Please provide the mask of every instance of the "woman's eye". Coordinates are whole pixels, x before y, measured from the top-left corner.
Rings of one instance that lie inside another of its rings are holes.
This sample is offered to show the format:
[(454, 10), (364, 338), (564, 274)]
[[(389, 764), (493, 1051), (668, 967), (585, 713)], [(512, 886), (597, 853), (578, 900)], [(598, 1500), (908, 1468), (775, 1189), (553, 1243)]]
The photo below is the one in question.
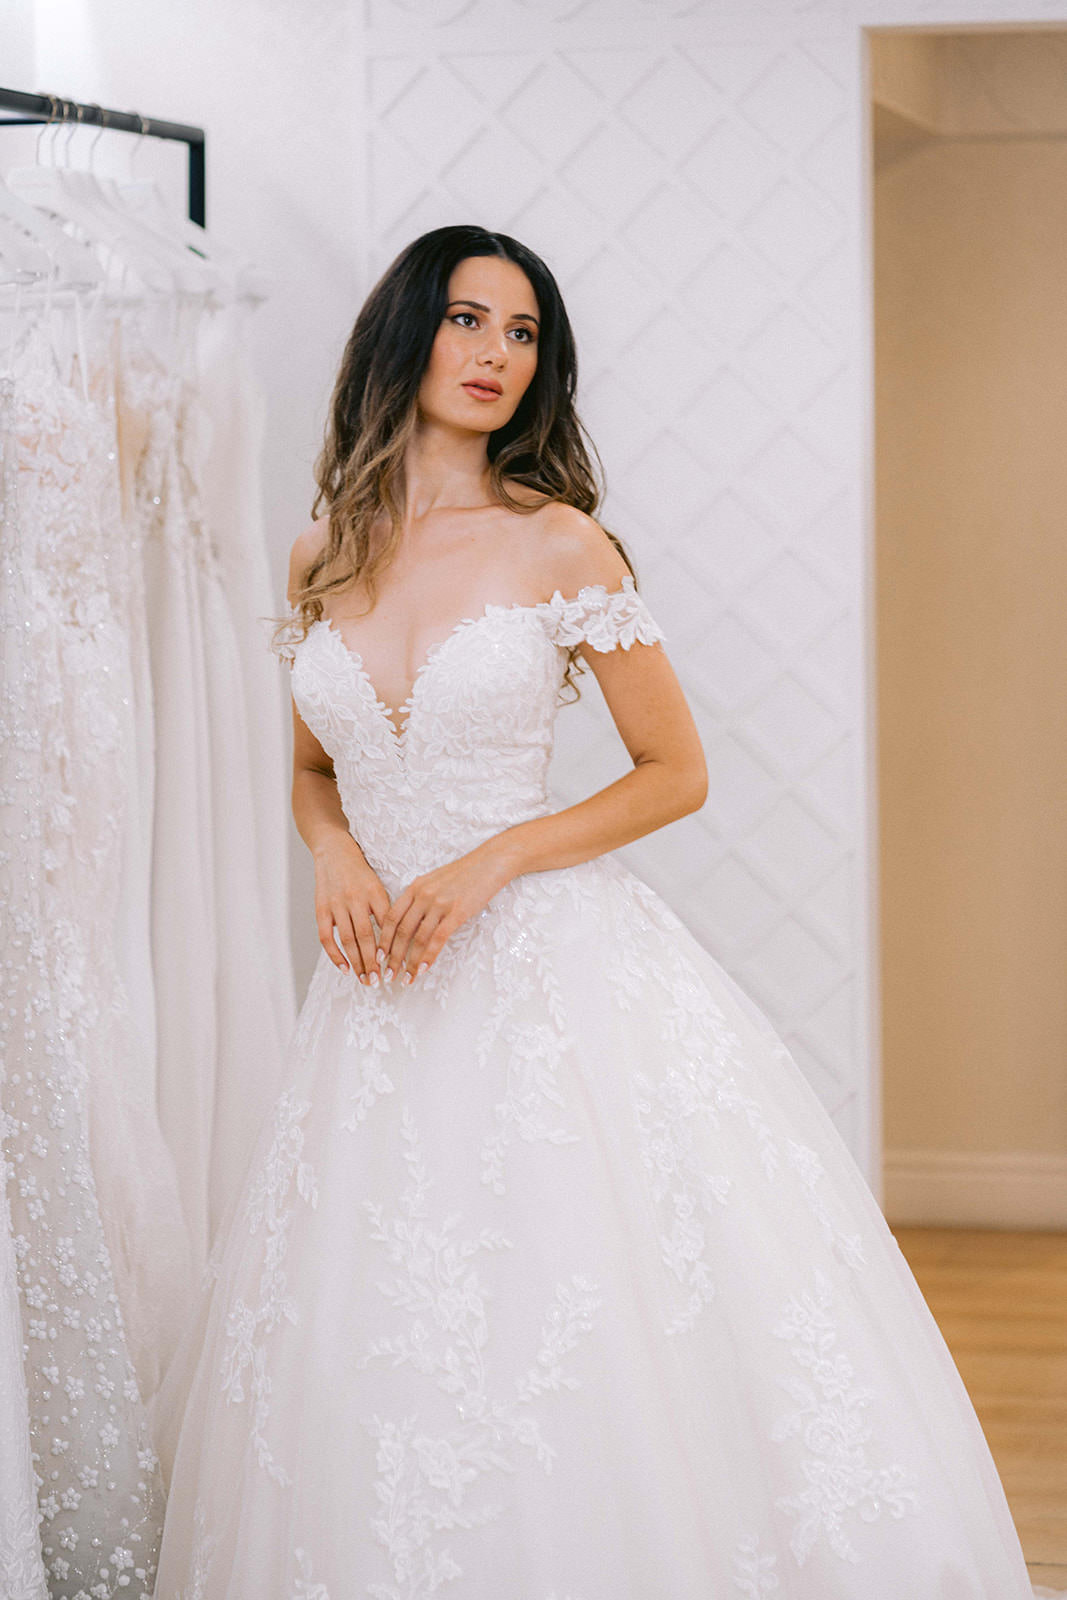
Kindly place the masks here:
[[(462, 312), (453, 314), (450, 320), (468, 328), (480, 326), (478, 318), (473, 312)], [(533, 331), (523, 326), (510, 331), (514, 334), (521, 334), (521, 342), (531, 343), (535, 341)]]

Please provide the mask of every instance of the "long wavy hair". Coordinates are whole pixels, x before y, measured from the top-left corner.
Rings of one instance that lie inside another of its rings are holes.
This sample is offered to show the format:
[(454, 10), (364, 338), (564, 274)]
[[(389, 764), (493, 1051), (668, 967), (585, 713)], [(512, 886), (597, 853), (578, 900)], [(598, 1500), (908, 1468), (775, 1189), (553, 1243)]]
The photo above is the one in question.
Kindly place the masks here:
[[(600, 459), (576, 412), (577, 356), (572, 330), (557, 282), (541, 258), (514, 238), (473, 225), (452, 225), (425, 232), (403, 250), (367, 296), (349, 336), (333, 390), (323, 446), (315, 464), (316, 492), (311, 517), (329, 516), (326, 541), (293, 599), (293, 615), (278, 624), (306, 632), (323, 614), (323, 598), (362, 581), (374, 606), (378, 577), (394, 556), (402, 532), (405, 503), (404, 455), (418, 424), (418, 393), (448, 301), (448, 289), (453, 270), (465, 259), (487, 255), (511, 261), (525, 273), (536, 295), (540, 317), (537, 364), (533, 378), (511, 420), (489, 436), (487, 451), (493, 491), (505, 507), (524, 515), (545, 503), (520, 501), (508, 490), (507, 479), (593, 516), (602, 496), (603, 474)], [(580, 696), (572, 673), (585, 671), (575, 646), (569, 650), (564, 681)], [(384, 541), (372, 542), (372, 531), (385, 512), (390, 530)], [(632, 563), (620, 541), (608, 531), (608, 537), (636, 578)]]

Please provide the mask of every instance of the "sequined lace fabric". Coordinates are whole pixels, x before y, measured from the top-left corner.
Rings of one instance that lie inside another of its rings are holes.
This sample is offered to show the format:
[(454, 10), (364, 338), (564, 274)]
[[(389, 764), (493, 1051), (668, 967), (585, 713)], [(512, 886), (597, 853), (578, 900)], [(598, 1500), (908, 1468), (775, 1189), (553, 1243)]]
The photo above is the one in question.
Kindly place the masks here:
[(122, 1317), (90, 1153), (96, 1089), (126, 1058), (129, 1013), (114, 961), (117, 868), (124, 820), (121, 783), (129, 683), (121, 611), (126, 590), (116, 516), (115, 434), (107, 386), (83, 388), (63, 380), (44, 330), (32, 325), (5, 376), (4, 570), (3, 819), (3, 1128), (8, 1201), (22, 1306), (24, 1367), (37, 1513), (5, 1578), (5, 1596), (38, 1593), (26, 1575), (41, 1561), (52, 1597), (151, 1595), (163, 1508), (162, 1486)]
[[(422, 979), (367, 989), (321, 956), (295, 1026), (283, 1087), (263, 1128), (234, 1212), (209, 1261), (196, 1314), (152, 1409), (169, 1492), (156, 1600), (815, 1600), (1023, 1600), (1032, 1593), (1001, 1485), (958, 1371), (875, 1202), (829, 1117), (768, 1020), (651, 889), (608, 854), (573, 867), (518, 875), (451, 937)], [(362, 661), (329, 622), (290, 627), (281, 643), (298, 711), (332, 759), (348, 824), (389, 893), (505, 828), (541, 816), (567, 647), (582, 641), (594, 652), (656, 648), (666, 638), (628, 576), (614, 592), (595, 582), (537, 605), (493, 605), (457, 623), (421, 666), (399, 724), (378, 697)]]
[[(0, 1088), (11, 1278), (0, 1324), (5, 1437), (10, 1443), (0, 1502), (0, 1594), (6, 1599), (102, 1600), (151, 1594), (162, 1519), (162, 1487), (145, 1411), (168, 1365), (216, 1224), (273, 1094), (293, 1016), (286, 928), (224, 945), (218, 925), (236, 905), (254, 931), (285, 903), (283, 770), (274, 666), (263, 654), (259, 624), (266, 557), (253, 522), (230, 536), (226, 517), (254, 501), (254, 486), (230, 481), (221, 458), (256, 399), (246, 365), (219, 370), (225, 352), (240, 348), (235, 308), (208, 308), (193, 296), (186, 301), (103, 302), (26, 318), (0, 362), (4, 416), (4, 675), (2, 716), (3, 1072)], [(256, 595), (227, 583), (221, 552), (256, 584)], [(258, 472), (251, 435), (231, 473)], [(277, 723), (259, 736), (248, 706)], [(200, 381), (203, 349), (213, 375), (207, 394)]]

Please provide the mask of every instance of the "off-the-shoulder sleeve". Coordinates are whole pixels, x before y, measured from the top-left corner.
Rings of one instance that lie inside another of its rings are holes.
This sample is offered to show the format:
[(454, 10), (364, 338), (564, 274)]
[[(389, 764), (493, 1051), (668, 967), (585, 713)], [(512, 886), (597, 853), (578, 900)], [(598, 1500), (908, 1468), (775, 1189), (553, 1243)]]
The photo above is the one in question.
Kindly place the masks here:
[(666, 638), (665, 634), (653, 618), (642, 596), (637, 592), (633, 576), (628, 573), (623, 576), (620, 589), (609, 592), (604, 584), (584, 585), (575, 597), (566, 600), (558, 589), (549, 601), (543, 603), (544, 615), (550, 638), (557, 645), (569, 647), (585, 642), (598, 651), (607, 652), (619, 645), (627, 649), (635, 642), (651, 644)]
[(269, 641), (268, 648), (278, 658), (291, 664), (295, 656), (296, 647), (304, 635), (300, 623), (300, 613), (290, 606), (284, 614), (284, 620), (275, 637)]

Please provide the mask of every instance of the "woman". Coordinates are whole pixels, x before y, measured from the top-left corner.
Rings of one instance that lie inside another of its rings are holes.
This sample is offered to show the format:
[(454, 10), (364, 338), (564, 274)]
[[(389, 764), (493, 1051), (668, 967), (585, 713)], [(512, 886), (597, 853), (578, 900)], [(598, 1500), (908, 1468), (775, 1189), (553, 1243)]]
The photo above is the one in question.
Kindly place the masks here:
[[(217, 1251), (197, 1325), (170, 1375), (158, 1422), (170, 1490), (157, 1600), (417, 1600), (437, 1594), (484, 1600), (1018, 1600), (1032, 1593), (1001, 1485), (960, 1377), (877, 1206), (827, 1115), (769, 1023), (659, 898), (611, 855), (619, 847), (701, 806), (707, 787), (695, 724), (621, 545), (595, 522), (596, 488), (574, 408), (575, 350), (565, 311), (548, 267), (511, 237), (451, 226), (416, 239), (385, 274), (359, 314), (340, 369), (318, 481), (326, 514), (295, 541), (280, 652), (293, 668), (295, 821), (314, 859), (321, 954), (295, 1031), (288, 1077)], [(592, 668), (634, 768), (582, 803), (553, 813), (544, 786), (561, 688)]]

